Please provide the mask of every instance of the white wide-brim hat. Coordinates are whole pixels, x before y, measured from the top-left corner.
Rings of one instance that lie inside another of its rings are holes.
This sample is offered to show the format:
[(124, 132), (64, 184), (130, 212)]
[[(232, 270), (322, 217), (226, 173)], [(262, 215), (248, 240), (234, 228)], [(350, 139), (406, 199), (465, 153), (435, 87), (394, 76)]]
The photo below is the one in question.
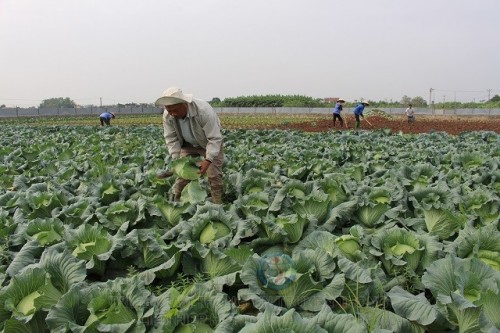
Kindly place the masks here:
[(156, 106), (165, 106), (184, 103), (188, 103), (192, 102), (193, 98), (193, 94), (184, 94), (180, 88), (174, 87), (170, 87), (164, 91), (161, 97), (156, 100), (155, 105)]

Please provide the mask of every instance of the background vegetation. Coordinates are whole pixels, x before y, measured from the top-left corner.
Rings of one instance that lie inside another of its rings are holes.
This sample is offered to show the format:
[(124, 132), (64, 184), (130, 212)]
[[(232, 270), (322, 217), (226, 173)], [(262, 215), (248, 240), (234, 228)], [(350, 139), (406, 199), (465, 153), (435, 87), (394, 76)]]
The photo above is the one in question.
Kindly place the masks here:
[[(327, 103), (322, 99), (315, 99), (311, 97), (298, 95), (273, 95), (257, 96), (243, 96), (232, 98), (227, 98), (223, 100), (216, 97), (212, 99), (211, 104), (216, 107), (333, 107), (335, 103)], [(435, 103), (433, 107), (438, 109), (487, 108), (500, 108), (500, 96), (496, 95), (488, 101), (484, 102), (453, 102)], [(410, 103), (415, 107), (429, 107), (427, 102), (422, 96), (411, 97), (404, 95), (400, 101), (380, 101), (368, 100), (371, 107), (386, 108), (390, 107), (395, 108), (407, 107)], [(360, 101), (365, 99), (361, 98), (357, 101), (346, 101), (345, 106), (350, 107), (354, 106)]]
[[(275, 108), (282, 107), (333, 107), (335, 103), (327, 102), (323, 99), (300, 95), (261, 95), (243, 96), (227, 98), (222, 100), (215, 96), (209, 103), (215, 107), (271, 107)], [(436, 103), (432, 106), (436, 109), (473, 109), (484, 108), (489, 109), (500, 108), (500, 95), (495, 95), (490, 100), (481, 102), (457, 102), (453, 101)], [(371, 107), (386, 108), (397, 108), (406, 107), (410, 103), (415, 107), (429, 107), (427, 102), (422, 96), (410, 97), (405, 95), (398, 101), (388, 100), (380, 101), (368, 100)], [(79, 106), (70, 97), (47, 98), (37, 107), (42, 108), (71, 108)], [(120, 102), (117, 106), (132, 106), (149, 105), (145, 103), (132, 103), (122, 104)], [(354, 106), (360, 101), (365, 99), (361, 98), (359, 100), (351, 101), (346, 101), (345, 106), (350, 107)], [(6, 105), (0, 105), (1, 109)]]

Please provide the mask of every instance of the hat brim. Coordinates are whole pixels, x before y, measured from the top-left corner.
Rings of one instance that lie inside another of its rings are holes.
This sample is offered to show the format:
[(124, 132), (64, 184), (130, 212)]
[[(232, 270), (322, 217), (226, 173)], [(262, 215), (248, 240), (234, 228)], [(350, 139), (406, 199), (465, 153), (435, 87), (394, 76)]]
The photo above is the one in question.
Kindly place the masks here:
[(363, 102), (361, 103), (367, 106), (371, 105), (370, 104), (366, 102)]
[(188, 94), (183, 94), (184, 98), (169, 97), (165, 96), (160, 98), (156, 100), (155, 105), (156, 106), (166, 106), (178, 104), (187, 103), (191, 103), (193, 99), (192, 95)]
[(342, 99), (338, 99), (340, 100), (337, 100), (337, 102), (344, 102), (346, 101)]

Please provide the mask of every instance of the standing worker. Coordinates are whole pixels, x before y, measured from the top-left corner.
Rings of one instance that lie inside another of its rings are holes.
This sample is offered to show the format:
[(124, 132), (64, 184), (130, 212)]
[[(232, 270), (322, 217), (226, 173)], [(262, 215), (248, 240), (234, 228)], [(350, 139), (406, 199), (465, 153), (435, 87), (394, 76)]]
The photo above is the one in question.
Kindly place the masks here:
[(106, 111), (106, 112), (100, 114), (100, 120), (101, 126), (105, 126), (103, 125), (105, 124), (109, 126), (112, 118), (114, 119), (115, 118), (115, 114), (111, 112)]
[[(164, 107), (163, 120), (164, 136), (168, 151), (173, 159), (186, 156), (196, 157), (200, 155), (204, 157), (199, 166), (201, 175), (207, 174), (210, 186), (212, 202), (218, 204), (222, 203), (223, 186), (222, 169), (224, 160), (223, 143), (220, 121), (214, 110), (208, 102), (195, 98), (190, 94), (185, 94), (178, 87), (171, 87), (164, 91), (161, 97), (156, 100), (155, 106)], [(174, 185), (174, 200), (179, 201), (183, 189), (191, 181), (179, 177)]]
[(409, 124), (415, 121), (414, 110), (411, 103), (408, 107), (405, 112), (405, 113), (407, 117), (408, 123)]
[(358, 128), (360, 127), (360, 117), (364, 119), (363, 112), (365, 107), (370, 105), (369, 104), (368, 102), (361, 102), (355, 107), (353, 111), (355, 116), (356, 122), (356, 123), (355, 127)]
[(338, 99), (335, 105), (333, 112), (333, 128), (335, 128), (336, 120), (338, 118), (340, 123), (340, 127), (342, 128), (344, 124), (344, 122), (341, 116), (341, 114), (343, 107), (343, 103), (346, 101), (342, 99)]

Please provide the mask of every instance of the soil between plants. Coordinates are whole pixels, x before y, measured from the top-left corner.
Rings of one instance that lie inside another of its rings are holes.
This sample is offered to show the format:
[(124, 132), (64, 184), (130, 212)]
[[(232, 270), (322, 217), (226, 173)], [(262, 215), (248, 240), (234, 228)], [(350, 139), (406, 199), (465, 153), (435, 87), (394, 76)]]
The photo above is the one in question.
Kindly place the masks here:
[[(465, 116), (461, 117), (453, 116), (417, 116), (416, 121), (408, 124), (406, 116), (394, 116), (390, 119), (379, 116), (371, 116), (366, 118), (369, 122), (362, 120), (360, 129), (365, 130), (391, 129), (392, 133), (397, 133), (401, 131), (404, 133), (419, 133), (446, 132), (453, 135), (457, 135), (464, 132), (477, 131), (492, 131), (500, 134), (500, 117), (494, 116)], [(301, 130), (307, 132), (324, 132), (334, 130), (354, 130), (355, 120), (353, 116), (343, 116), (348, 125), (341, 128), (338, 120), (334, 129), (331, 115), (318, 115), (317, 120), (304, 122), (277, 125), (276, 128), (283, 129)]]

